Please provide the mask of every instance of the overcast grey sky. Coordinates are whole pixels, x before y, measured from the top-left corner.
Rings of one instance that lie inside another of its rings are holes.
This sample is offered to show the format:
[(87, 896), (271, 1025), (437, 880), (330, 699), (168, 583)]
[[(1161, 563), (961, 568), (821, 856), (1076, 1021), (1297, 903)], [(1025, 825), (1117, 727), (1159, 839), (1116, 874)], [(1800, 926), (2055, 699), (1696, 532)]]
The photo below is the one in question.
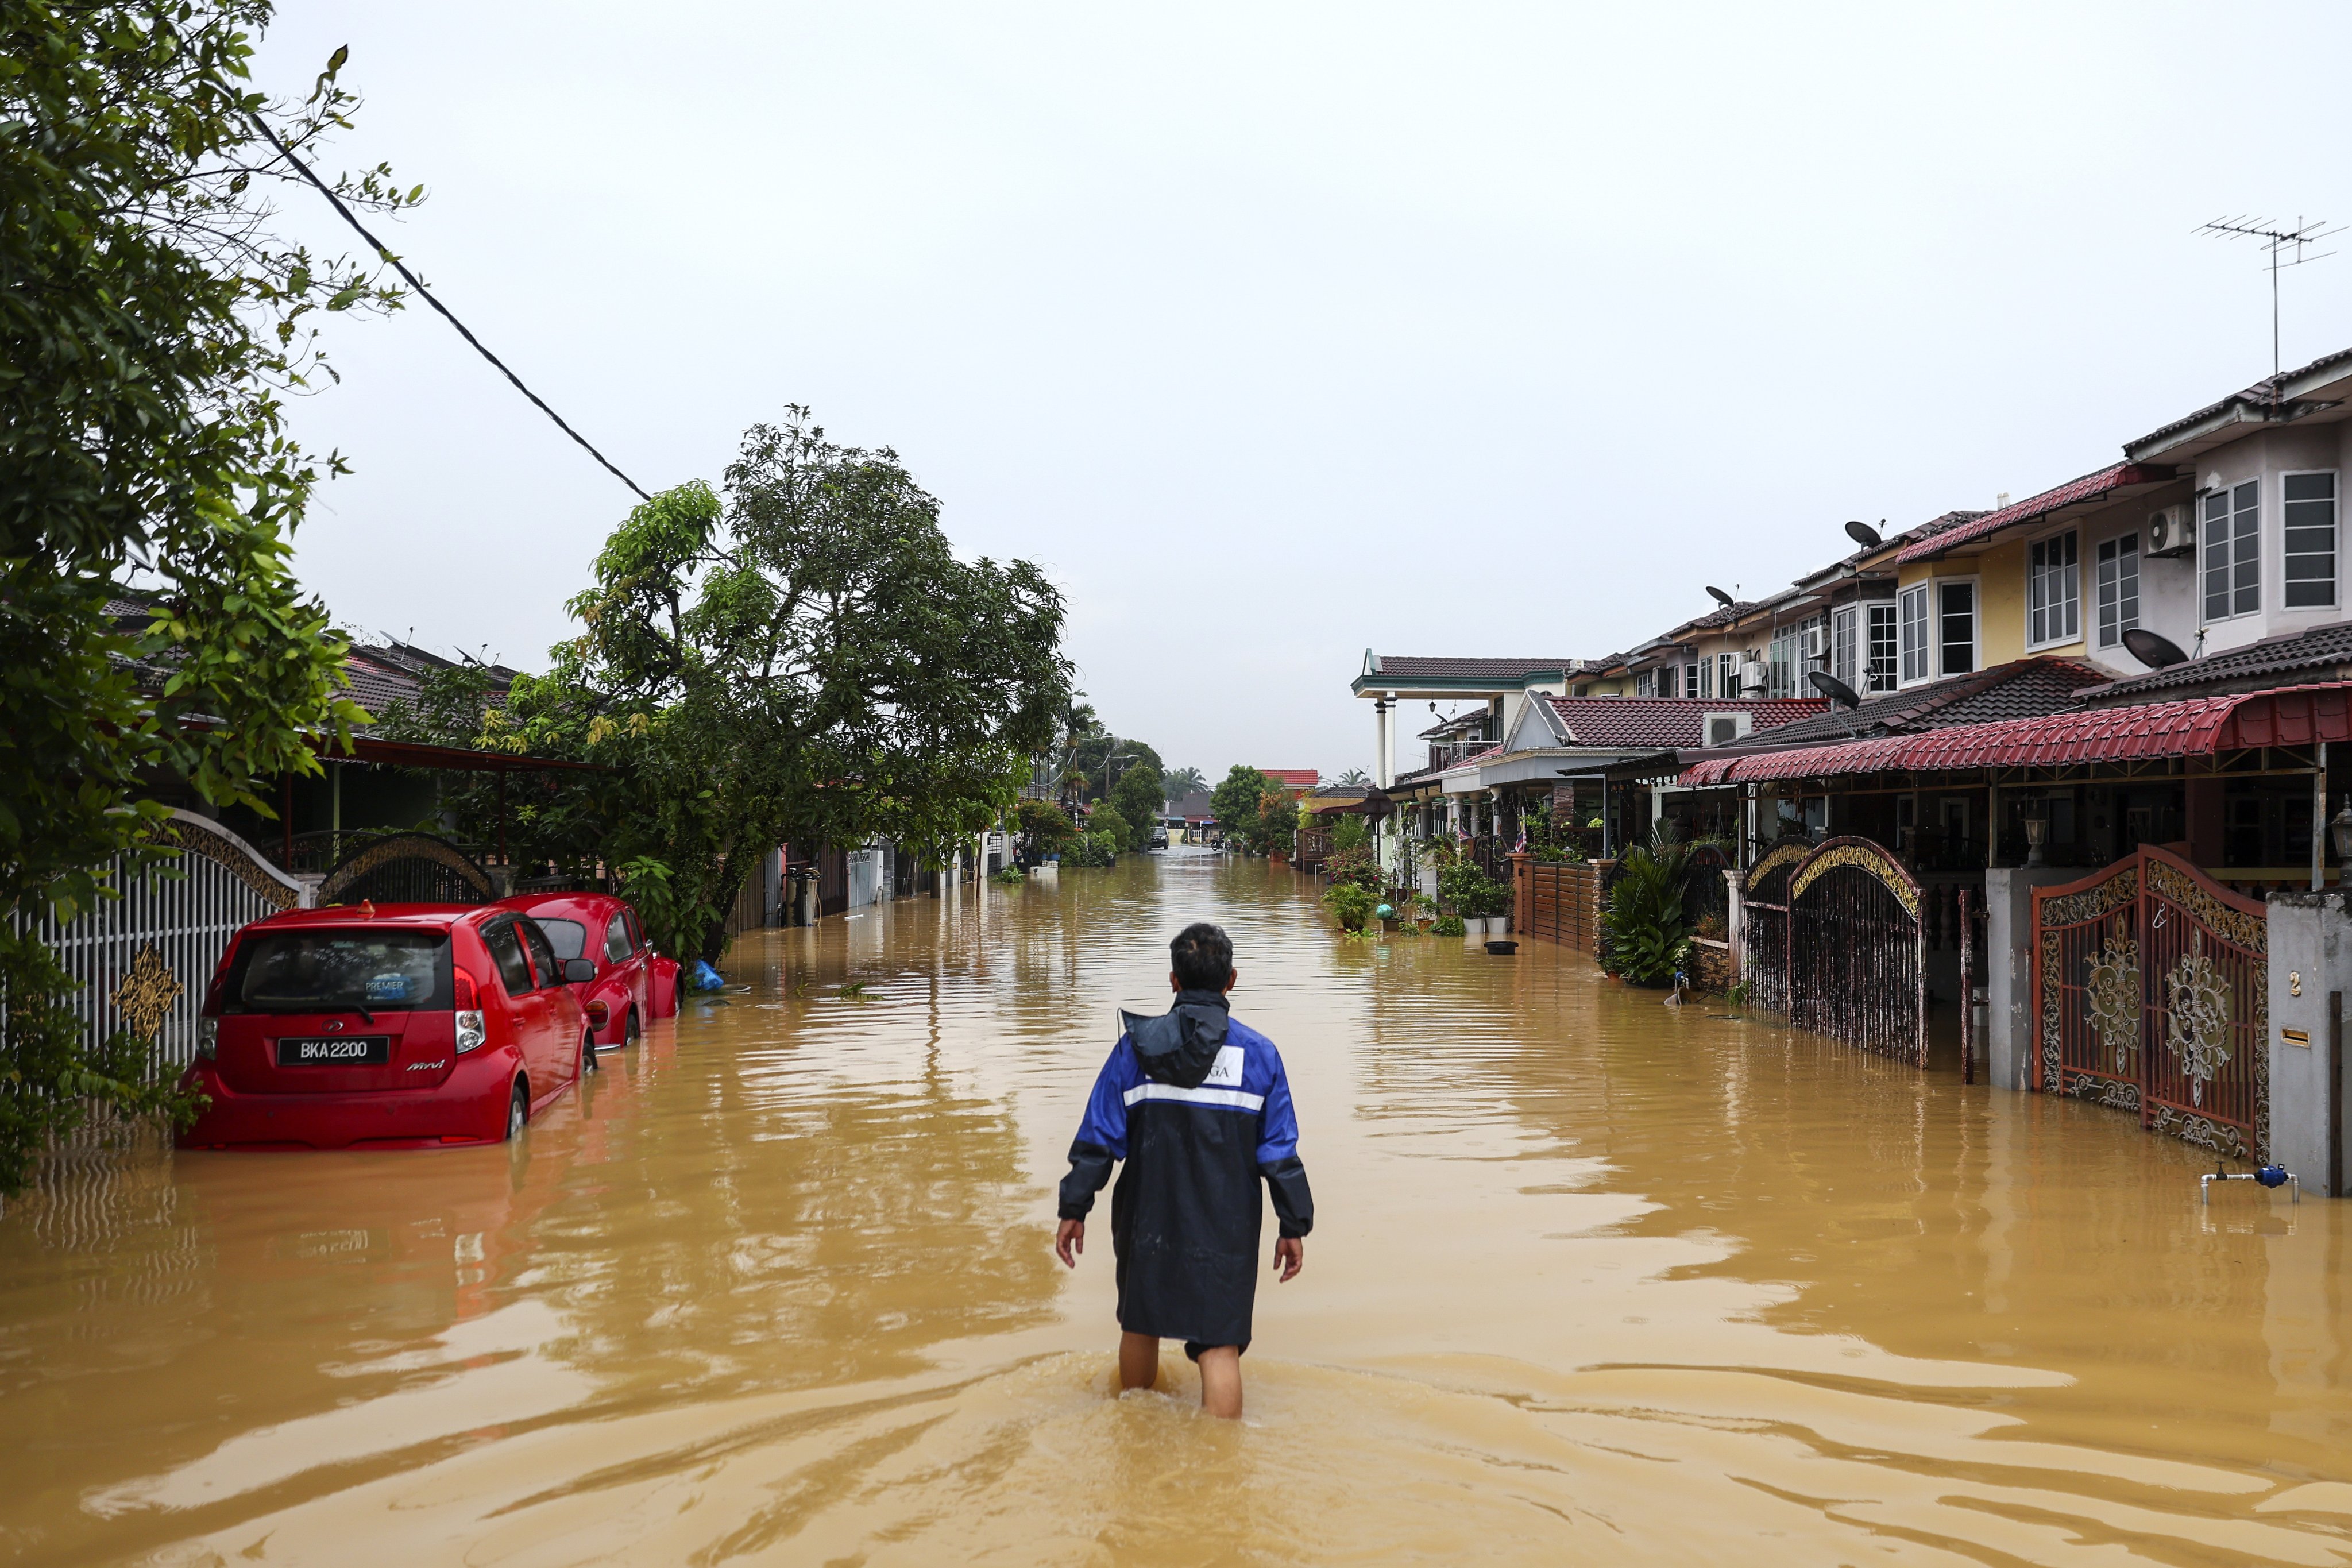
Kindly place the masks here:
[[(1844, 518), (1911, 521), (2036, 490), (2116, 459), (2119, 444), (2269, 373), (2269, 295), (2256, 250), (2189, 234), (2222, 212), (2352, 218), (2337, 101), (2352, 6), (1562, 6), (466, 4), (290, 5), (261, 50), (261, 84), (299, 93), (339, 43), (367, 106), (331, 165), (387, 160), (432, 195), (391, 240), (492, 347), (648, 489), (719, 475), (744, 426), (804, 402), (837, 439), (895, 447), (935, 495), (960, 551), (1042, 561), (1070, 595), (1070, 652), (1107, 722), (1202, 769), (1370, 765), (1373, 718), (1346, 689), (1363, 651), (1598, 657), (1706, 607), (1702, 583), (1767, 589), (1842, 552)], [(303, 438), (351, 457), (299, 536), (299, 570), (343, 622), (541, 668), (601, 540), (633, 500), (421, 307), (332, 334), (343, 384), (297, 410)], [(2287, 363), (2352, 344), (2352, 255), (2285, 275)], [(314, 209), (289, 198), (306, 233), (342, 247)]]

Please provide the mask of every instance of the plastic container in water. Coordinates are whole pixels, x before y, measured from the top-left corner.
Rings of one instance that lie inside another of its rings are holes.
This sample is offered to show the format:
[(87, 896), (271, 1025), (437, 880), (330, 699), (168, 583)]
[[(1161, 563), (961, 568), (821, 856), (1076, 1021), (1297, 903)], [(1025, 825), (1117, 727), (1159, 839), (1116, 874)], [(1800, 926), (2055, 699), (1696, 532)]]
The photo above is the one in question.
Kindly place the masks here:
[(1486, 950), (1491, 955), (1507, 956), (1516, 954), (1517, 944), (1515, 940), (1496, 939), (1490, 939), (1484, 943)]

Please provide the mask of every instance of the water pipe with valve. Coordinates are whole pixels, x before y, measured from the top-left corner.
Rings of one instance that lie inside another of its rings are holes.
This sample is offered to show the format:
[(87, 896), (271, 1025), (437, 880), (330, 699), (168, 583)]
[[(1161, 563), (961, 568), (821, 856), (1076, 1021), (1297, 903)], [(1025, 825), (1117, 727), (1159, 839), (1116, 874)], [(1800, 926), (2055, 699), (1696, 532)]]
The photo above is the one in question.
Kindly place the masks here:
[(2210, 1184), (2216, 1181), (2253, 1181), (2267, 1190), (2285, 1185), (2291, 1189), (2291, 1203), (2300, 1204), (2300, 1182), (2294, 1174), (2279, 1164), (2266, 1164), (2251, 1173), (2228, 1173), (2217, 1163), (2216, 1171), (2200, 1176), (2200, 1205), (2210, 1205)]

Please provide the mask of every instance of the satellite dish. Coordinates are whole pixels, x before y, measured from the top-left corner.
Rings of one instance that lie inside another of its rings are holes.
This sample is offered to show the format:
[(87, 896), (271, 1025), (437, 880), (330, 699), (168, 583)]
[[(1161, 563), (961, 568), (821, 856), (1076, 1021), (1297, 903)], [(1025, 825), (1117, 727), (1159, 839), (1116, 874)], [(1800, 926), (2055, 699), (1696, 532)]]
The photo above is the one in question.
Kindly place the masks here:
[(1860, 545), (1867, 549), (1878, 548), (1883, 542), (1882, 535), (1877, 530), (1860, 521), (1849, 521), (1844, 525), (1844, 531), (1848, 536)]
[(1848, 684), (1826, 671), (1817, 670), (1809, 673), (1808, 679), (1814, 688), (1835, 704), (1851, 709), (1858, 708), (1861, 700), (1859, 694)]
[(2187, 661), (2189, 657), (2173, 642), (2149, 630), (2136, 627), (2123, 632), (2123, 641), (2127, 650), (2139, 661), (2154, 669), (2161, 669)]
[(1707, 585), (1705, 591), (1721, 605), (1727, 607), (1734, 606), (1735, 601), (1733, 596), (1717, 587)]

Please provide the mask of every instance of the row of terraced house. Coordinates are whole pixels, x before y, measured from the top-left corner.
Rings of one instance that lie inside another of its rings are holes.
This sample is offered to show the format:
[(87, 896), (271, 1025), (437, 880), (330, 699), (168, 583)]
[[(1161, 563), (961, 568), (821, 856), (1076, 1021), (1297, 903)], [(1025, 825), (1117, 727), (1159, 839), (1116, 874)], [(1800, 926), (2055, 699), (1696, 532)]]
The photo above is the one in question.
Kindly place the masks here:
[[(1919, 1065), (1944, 1064), (2002, 1088), (2095, 1100), (2228, 1155), (2286, 1161), (2315, 1189), (2345, 1190), (2341, 997), (2352, 981), (2340, 879), (2352, 841), (2352, 610), (2346, 602), (2341, 484), (2352, 459), (2352, 349), (2231, 395), (2123, 446), (2118, 458), (2037, 494), (1890, 531), (1852, 527), (1853, 547), (1765, 597), (1732, 598), (1605, 658), (1365, 655), (1352, 689), (1375, 710), (1377, 790), (1366, 805), (1397, 882), (1427, 886), (1434, 838), (1514, 879), (1524, 934), (1598, 948), (1593, 910), (1622, 854), (1664, 829), (1710, 844), (1708, 888), (1694, 890), (1700, 966), (1798, 1024)], [(1428, 723), (1400, 768), (1398, 722), (1419, 709)]]

